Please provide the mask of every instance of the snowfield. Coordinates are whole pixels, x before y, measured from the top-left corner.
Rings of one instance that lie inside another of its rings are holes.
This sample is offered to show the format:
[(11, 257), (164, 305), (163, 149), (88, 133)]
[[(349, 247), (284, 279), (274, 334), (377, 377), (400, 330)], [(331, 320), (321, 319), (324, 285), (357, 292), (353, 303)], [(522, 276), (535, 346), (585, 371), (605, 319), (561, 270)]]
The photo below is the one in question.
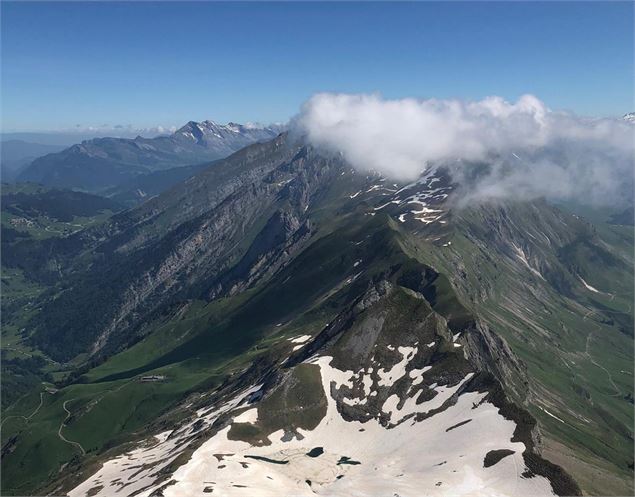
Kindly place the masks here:
[[(199, 495), (265, 497), (325, 495), (332, 496), (378, 497), (383, 495), (404, 497), (437, 496), (540, 496), (553, 495), (549, 481), (541, 476), (529, 477), (523, 459), (524, 444), (510, 441), (516, 425), (501, 416), (495, 406), (483, 400), (485, 393), (471, 392), (459, 395), (456, 404), (417, 423), (411, 417), (391, 429), (383, 426), (376, 420), (347, 422), (343, 419), (331, 394), (331, 387), (347, 383), (352, 373), (330, 367), (331, 357), (323, 356), (308, 361), (319, 366), (328, 406), (326, 415), (313, 431), (298, 429), (302, 439), (284, 437), (282, 429), (269, 435), (270, 445), (260, 446), (228, 439), (229, 425), (193, 452), (190, 460), (175, 471), (171, 478), (173, 482), (163, 490), (165, 497), (178, 497)], [(128, 469), (135, 462), (150, 457), (168, 460), (174, 449), (175, 439), (162, 434), (156, 446), (138, 450), (109, 462), (93, 477), (70, 493), (71, 497), (86, 495), (89, 489), (102, 486), (94, 495), (105, 496), (127, 495), (146, 487), (136, 495), (148, 496), (157, 488), (143, 471)], [(432, 385), (441, 393), (433, 399), (435, 406), (427, 402), (405, 406), (398, 413), (401, 418), (404, 410), (425, 412), (449, 398), (461, 386), (447, 387)], [(258, 407), (252, 407), (236, 416), (233, 422), (252, 423), (258, 419)], [(491, 450), (513, 451), (488, 468), (484, 466), (485, 455)], [(246, 394), (219, 409), (226, 412), (239, 406)], [(406, 358), (411, 351), (401, 351)]]
[[(161, 433), (142, 443), (140, 447), (105, 462), (98, 472), (68, 493), (69, 497), (98, 496), (111, 496), (148, 495), (160, 485), (156, 485), (160, 471), (168, 467), (183, 451), (188, 445), (194, 432), (195, 422), (209, 427), (222, 414), (232, 410), (251, 394), (260, 389), (260, 385), (243, 392), (217, 409), (203, 409), (198, 411), (196, 420), (174, 431), (168, 431)], [(254, 412), (250, 415), (244, 412), (245, 419), (255, 423)]]
[[(389, 369), (379, 368), (377, 388), (387, 388), (406, 377), (409, 387), (402, 397), (392, 393), (379, 408), (388, 421), (387, 426), (380, 424), (380, 416), (370, 415), (365, 422), (344, 420), (335, 399), (355, 409), (368, 409), (367, 401), (378, 393), (369, 371), (343, 371), (331, 366), (333, 357), (316, 355), (304, 362), (319, 366), (319, 377), (326, 400), (326, 413), (313, 430), (296, 428), (294, 434), (281, 429), (269, 434), (264, 443), (229, 439), (229, 432), (237, 422), (243, 427), (257, 424), (261, 416), (259, 404), (247, 404), (250, 395), (259, 390), (259, 386), (248, 389), (216, 409), (200, 409), (195, 420), (176, 431), (162, 433), (139, 448), (106, 462), (98, 472), (71, 492), (70, 496), (149, 496), (161, 487), (164, 497), (178, 497), (211, 494), (224, 497), (337, 496), (372, 497), (397, 495), (401, 497), (442, 496), (524, 497), (555, 495), (547, 478), (533, 475), (526, 467), (522, 455), (526, 447), (522, 442), (511, 442), (516, 425), (502, 416), (496, 406), (485, 400), (487, 392), (467, 392), (462, 388), (475, 374), (470, 372), (453, 385), (431, 384), (427, 387), (437, 393), (429, 400), (417, 403), (422, 389), (413, 389), (433, 367), (407, 368), (417, 353), (417, 347), (388, 346), (388, 350), (399, 352), (401, 359)], [(190, 459), (161, 480), (161, 473), (190, 443), (195, 422), (211, 426), (220, 415), (237, 412), (228, 424), (192, 452)], [(363, 385), (363, 399), (342, 396), (357, 380)], [(309, 339), (303, 335), (290, 342), (303, 343)], [(427, 414), (423, 420), (416, 422), (417, 413)]]

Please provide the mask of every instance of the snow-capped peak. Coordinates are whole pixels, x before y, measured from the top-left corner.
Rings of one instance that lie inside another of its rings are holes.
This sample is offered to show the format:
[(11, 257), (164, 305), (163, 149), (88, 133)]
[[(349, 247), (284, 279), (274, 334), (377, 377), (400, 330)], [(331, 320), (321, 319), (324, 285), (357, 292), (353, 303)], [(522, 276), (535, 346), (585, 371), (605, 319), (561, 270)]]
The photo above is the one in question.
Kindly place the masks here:
[(172, 137), (182, 143), (187, 142), (202, 146), (206, 148), (218, 149), (228, 154), (254, 142), (269, 140), (278, 135), (283, 129), (280, 125), (264, 126), (253, 123), (245, 125), (233, 122), (221, 124), (211, 120), (206, 120), (200, 122), (190, 121), (175, 132)]
[[(263, 132), (269, 134), (278, 134), (280, 126), (264, 126), (257, 123), (250, 122), (244, 125), (238, 123), (232, 122), (225, 124), (219, 124), (212, 120), (207, 120), (200, 122), (190, 121), (173, 134), (184, 136), (196, 140), (196, 135), (205, 135), (212, 134), (218, 137), (224, 133), (240, 134), (243, 135), (258, 132)], [(199, 140), (203, 136), (198, 136)]]

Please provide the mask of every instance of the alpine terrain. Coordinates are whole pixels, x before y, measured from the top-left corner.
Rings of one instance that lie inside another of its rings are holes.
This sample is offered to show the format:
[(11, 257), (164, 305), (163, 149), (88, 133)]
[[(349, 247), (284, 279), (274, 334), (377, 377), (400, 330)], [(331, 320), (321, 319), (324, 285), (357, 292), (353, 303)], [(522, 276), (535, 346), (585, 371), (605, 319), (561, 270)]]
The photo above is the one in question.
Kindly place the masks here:
[[(101, 174), (124, 180), (148, 171), (207, 161), (194, 175), (133, 208), (119, 211), (107, 202), (85, 213), (95, 219), (80, 229), (51, 236), (19, 236), (3, 249), (3, 318), (3, 383), (16, 391), (2, 408), (2, 495), (139, 496), (458, 496), (629, 495), (633, 494), (633, 228), (608, 215), (592, 219), (572, 207), (553, 205), (545, 200), (484, 202), (458, 207), (457, 198), (470, 185), (458, 184), (443, 163), (422, 173), (416, 182), (400, 182), (351, 168), (339, 155), (327, 155), (285, 132), (263, 142), (270, 130), (239, 129), (236, 140), (217, 145), (215, 137), (233, 133), (232, 127), (190, 123), (171, 136), (145, 140), (94, 140), (34, 161), (22, 176), (54, 185), (67, 174), (77, 179), (73, 186), (89, 189), (103, 185)], [(96, 168), (75, 169), (75, 158), (91, 158)], [(245, 144), (258, 141), (221, 160), (215, 160)]]

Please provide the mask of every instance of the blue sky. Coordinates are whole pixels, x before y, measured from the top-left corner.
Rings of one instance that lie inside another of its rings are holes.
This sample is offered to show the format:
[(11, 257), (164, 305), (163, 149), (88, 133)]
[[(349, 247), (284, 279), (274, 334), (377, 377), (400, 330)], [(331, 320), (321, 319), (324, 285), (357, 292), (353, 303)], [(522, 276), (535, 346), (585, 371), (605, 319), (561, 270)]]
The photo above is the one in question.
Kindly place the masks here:
[(633, 4), (629, 2), (557, 3), (290, 3), (8, 3), (2, 2), (2, 78), (3, 130), (57, 130), (75, 126), (128, 125), (139, 127), (180, 125), (189, 120), (285, 122), (311, 94), (320, 91), (353, 92), (378, 92), (386, 97), (451, 98), (476, 99), (495, 94), (513, 100), (525, 93), (533, 93), (552, 107), (589, 115), (620, 115), (633, 109)]

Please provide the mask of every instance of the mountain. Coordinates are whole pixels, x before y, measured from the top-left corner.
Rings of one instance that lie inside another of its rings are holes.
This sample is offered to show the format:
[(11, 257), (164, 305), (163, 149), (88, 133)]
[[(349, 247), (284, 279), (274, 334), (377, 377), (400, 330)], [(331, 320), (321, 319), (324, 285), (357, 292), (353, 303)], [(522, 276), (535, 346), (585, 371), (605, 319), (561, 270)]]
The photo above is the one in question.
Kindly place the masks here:
[(251, 143), (271, 139), (282, 130), (279, 126), (262, 127), (255, 125), (241, 125), (233, 123), (221, 125), (208, 120), (201, 123), (190, 122), (171, 135), (152, 138), (137, 137), (133, 139), (119, 138), (95, 138), (67, 148), (60, 152), (46, 155), (35, 160), (18, 176), (18, 180), (40, 183), (49, 186), (80, 189), (90, 191), (102, 191), (131, 181), (141, 175), (176, 167), (191, 165), (221, 158)]
[(328, 156), (284, 134), (246, 147), (132, 209), (116, 213), (103, 222), (67, 236), (21, 241), (2, 257), (8, 270), (21, 272), (35, 290), (4, 314), (3, 353), (40, 358), (42, 363), (29, 369), (41, 381), (5, 409), (2, 436), (2, 489), (5, 494), (136, 495), (405, 495), (629, 495), (633, 489), (633, 232), (628, 226), (592, 222), (543, 201), (503, 202), (456, 208), (458, 187), (442, 166), (409, 183), (395, 182), (375, 174), (360, 174), (337, 156)]
[(265, 127), (255, 124), (249, 124), (243, 125), (231, 122), (225, 125), (216, 124), (215, 122), (207, 120), (200, 123), (190, 121), (171, 136), (181, 143), (193, 143), (216, 152), (217, 157), (223, 157), (251, 143), (268, 140), (284, 130), (282, 125), (273, 125)]
[(36, 158), (43, 155), (60, 151), (64, 148), (63, 146), (35, 143), (22, 140), (10, 139), (12, 140), (3, 140), (0, 144), (0, 158), (2, 181), (12, 181), (21, 171), (25, 167)]
[(635, 123), (635, 112), (630, 112), (632, 113), (628, 113), (623, 116), (622, 119), (630, 123)]

